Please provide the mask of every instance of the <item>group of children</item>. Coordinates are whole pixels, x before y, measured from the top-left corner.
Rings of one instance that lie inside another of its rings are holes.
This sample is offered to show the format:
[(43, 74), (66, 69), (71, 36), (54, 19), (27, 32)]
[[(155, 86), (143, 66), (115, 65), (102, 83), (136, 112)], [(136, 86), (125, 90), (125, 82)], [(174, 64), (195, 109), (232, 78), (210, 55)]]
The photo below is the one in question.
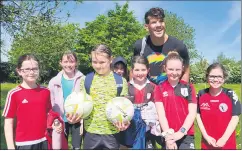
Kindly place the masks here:
[[(131, 68), (132, 76), (127, 84), (128, 75), (126, 59), (119, 57), (113, 59), (111, 50), (105, 45), (99, 44), (92, 49), (91, 54), (91, 62), (94, 72), (85, 76), (77, 69), (78, 60), (74, 52), (68, 52), (64, 53), (60, 60), (60, 65), (62, 69), (57, 76), (51, 79), (48, 88), (46, 88), (36, 83), (40, 73), (38, 60), (34, 55), (28, 54), (19, 57), (16, 71), (22, 79), (22, 83), (8, 93), (3, 114), (5, 118), (4, 130), (8, 149), (48, 149), (48, 143), (46, 139), (46, 129), (48, 114), (50, 110), (57, 112), (65, 123), (57, 126), (52, 125), (53, 130), (58, 133), (62, 133), (64, 130), (67, 139), (70, 131), (72, 135), (72, 145), (73, 149), (80, 149), (82, 135), (83, 137), (83, 149), (120, 149), (120, 142), (127, 147), (135, 149), (143, 149), (150, 148), (145, 143), (151, 141), (153, 146), (158, 142), (165, 149), (194, 149), (194, 120), (196, 119), (202, 135), (201, 145), (202, 149), (236, 149), (236, 142), (235, 129), (238, 123), (241, 110), (240, 101), (233, 90), (224, 88), (222, 86), (228, 76), (225, 69), (220, 63), (214, 63), (209, 66), (206, 72), (206, 77), (209, 87), (198, 92), (197, 97), (194, 85), (181, 80), (184, 69), (183, 60), (175, 50), (168, 53), (161, 68), (166, 72), (167, 80), (158, 85), (151, 82), (147, 77), (149, 73), (149, 62), (144, 56), (133, 56)], [(133, 119), (128, 123), (112, 123), (106, 119), (105, 109), (107, 102), (117, 96), (123, 96), (129, 98), (135, 106), (135, 114)], [(92, 97), (94, 106), (92, 113), (85, 119), (81, 119), (74, 115), (67, 115), (63, 108), (66, 97), (73, 91), (85, 91)], [(132, 143), (128, 145), (127, 141), (129, 137), (133, 137)], [(121, 79), (122, 84), (117, 84), (117, 78)], [(131, 132), (130, 135), (124, 135), (125, 132)], [(16, 130), (14, 127), (14, 122), (16, 118)], [(87, 86), (87, 79), (89, 79), (89, 86)], [(155, 120), (152, 125), (151, 119)], [(146, 108), (150, 105), (150, 110)], [(142, 131), (138, 130), (143, 127)], [(146, 117), (151, 114), (153, 116)]]

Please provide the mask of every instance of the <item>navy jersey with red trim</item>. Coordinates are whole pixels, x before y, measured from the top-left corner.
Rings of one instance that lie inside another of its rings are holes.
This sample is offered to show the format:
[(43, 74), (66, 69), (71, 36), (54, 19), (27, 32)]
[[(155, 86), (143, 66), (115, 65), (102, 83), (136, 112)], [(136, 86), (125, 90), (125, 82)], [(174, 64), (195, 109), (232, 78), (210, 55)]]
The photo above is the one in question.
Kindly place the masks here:
[[(197, 103), (195, 89), (193, 85), (188, 83), (184, 81), (181, 81), (173, 88), (168, 81), (165, 81), (165, 82), (157, 86), (155, 90), (154, 96), (155, 102), (162, 102), (164, 107), (169, 127), (177, 131), (181, 128), (189, 112), (188, 109), (188, 104), (191, 103)], [(194, 126), (193, 124), (189, 130), (188, 129), (187, 135), (194, 135)]]
[(16, 118), (16, 145), (30, 145), (35, 144), (46, 139), (45, 137), (45, 133), (47, 126), (47, 115), (50, 109), (51, 109), (50, 92), (47, 88), (40, 86), (34, 89), (26, 89), (20, 86), (17, 86), (17, 87), (9, 91), (9, 92), (6, 99), (5, 107), (3, 112), (3, 116), (7, 118)]
[[(209, 88), (201, 90), (200, 90), (197, 96), (198, 102), (198, 109), (197, 111), (200, 116), (207, 133), (210, 136), (217, 140), (222, 137), (233, 115), (234, 116), (239, 116), (241, 113), (241, 106), (237, 96), (234, 91), (230, 89), (222, 88), (222, 90), (220, 94), (216, 96), (212, 96), (209, 92)], [(222, 149), (236, 149), (236, 139), (235, 130), (225, 145)], [(202, 140), (202, 148), (205, 149), (216, 149), (211, 146), (203, 139)]]
[(153, 96), (154, 90), (156, 86), (154, 83), (150, 82), (149, 82), (147, 83), (146, 83), (145, 87), (140, 90), (134, 87), (136, 86), (132, 85), (134, 84), (128, 83), (128, 94), (129, 98), (132, 102), (132, 103), (136, 104), (147, 103), (150, 101), (153, 101), (154, 95)]

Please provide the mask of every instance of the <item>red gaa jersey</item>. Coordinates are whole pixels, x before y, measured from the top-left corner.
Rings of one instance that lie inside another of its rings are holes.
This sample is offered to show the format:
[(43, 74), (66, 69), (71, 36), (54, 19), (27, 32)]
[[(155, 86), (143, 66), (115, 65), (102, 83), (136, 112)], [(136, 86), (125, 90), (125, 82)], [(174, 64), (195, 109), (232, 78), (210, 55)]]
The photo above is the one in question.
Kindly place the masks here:
[(26, 89), (20, 86), (17, 86), (17, 87), (9, 91), (9, 92), (6, 99), (5, 107), (3, 112), (3, 116), (7, 118), (15, 118), (16, 116), (16, 145), (19, 146), (30, 145), (39, 143), (47, 139), (45, 137), (45, 133), (47, 126), (47, 114), (51, 108), (50, 96), (50, 92), (47, 88), (40, 86), (34, 89)]
[[(220, 94), (216, 96), (211, 96), (209, 92), (209, 88), (201, 90), (200, 90), (197, 96), (198, 102), (198, 114), (200, 114), (201, 119), (206, 131), (209, 136), (213, 137), (216, 141), (221, 138), (225, 131), (233, 115), (234, 116), (239, 116), (241, 112), (241, 106), (237, 96), (234, 91), (229, 89), (223, 88)], [(207, 143), (207, 142), (203, 137), (202, 140), (201, 145), (202, 149), (236, 149), (236, 138), (235, 131), (234, 131), (227, 142), (223, 148), (215, 148)]]
[(132, 103), (136, 104), (147, 103), (154, 100), (154, 94), (153, 96), (154, 90), (156, 86), (155, 84), (151, 82), (147, 79), (146, 83), (142, 86), (140, 90), (137, 88), (136, 88), (134, 83), (133, 80), (130, 81), (128, 87), (128, 92), (129, 98), (132, 102)]
[[(196, 97), (196, 93), (193, 85), (188, 83), (184, 81), (181, 81), (173, 88), (168, 81), (167, 79), (166, 81), (156, 87), (154, 95), (154, 98), (155, 102), (162, 102), (164, 107), (169, 127), (170, 128), (174, 129), (175, 132), (180, 130), (189, 112), (188, 109), (188, 104), (191, 103), (197, 103)], [(187, 135), (194, 135), (194, 126), (193, 124), (189, 130), (188, 129)]]

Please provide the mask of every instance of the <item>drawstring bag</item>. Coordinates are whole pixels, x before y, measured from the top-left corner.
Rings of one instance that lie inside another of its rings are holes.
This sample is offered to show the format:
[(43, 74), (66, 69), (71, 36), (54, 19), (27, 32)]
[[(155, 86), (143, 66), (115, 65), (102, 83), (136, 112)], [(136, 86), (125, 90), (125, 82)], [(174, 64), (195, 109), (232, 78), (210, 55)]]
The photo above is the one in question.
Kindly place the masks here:
[(126, 146), (132, 146), (132, 149), (146, 149), (145, 141), (146, 125), (144, 121), (142, 120), (141, 113), (140, 109), (135, 109), (133, 118), (132, 119), (130, 125), (125, 131), (121, 132), (120, 133), (121, 139), (121, 144), (125, 145)]

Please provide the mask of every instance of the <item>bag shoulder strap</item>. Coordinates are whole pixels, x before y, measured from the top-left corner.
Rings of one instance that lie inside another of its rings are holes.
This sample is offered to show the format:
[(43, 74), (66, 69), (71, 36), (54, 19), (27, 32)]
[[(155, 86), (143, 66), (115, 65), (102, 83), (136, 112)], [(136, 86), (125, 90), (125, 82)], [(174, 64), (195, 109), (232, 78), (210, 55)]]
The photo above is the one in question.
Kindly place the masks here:
[[(94, 72), (92, 72), (86, 75), (84, 84), (86, 91), (86, 93), (90, 95), (90, 90), (93, 78), (94, 78)], [(122, 91), (123, 85), (123, 81), (122, 77), (115, 73), (113, 73), (117, 88), (117, 96), (120, 96)]]
[(143, 37), (141, 47), (140, 56), (143, 56), (145, 49), (147, 37), (145, 37), (147, 36)]
[(94, 75), (94, 72), (92, 72), (86, 75), (84, 84), (86, 91), (86, 93), (90, 95), (90, 89)]

